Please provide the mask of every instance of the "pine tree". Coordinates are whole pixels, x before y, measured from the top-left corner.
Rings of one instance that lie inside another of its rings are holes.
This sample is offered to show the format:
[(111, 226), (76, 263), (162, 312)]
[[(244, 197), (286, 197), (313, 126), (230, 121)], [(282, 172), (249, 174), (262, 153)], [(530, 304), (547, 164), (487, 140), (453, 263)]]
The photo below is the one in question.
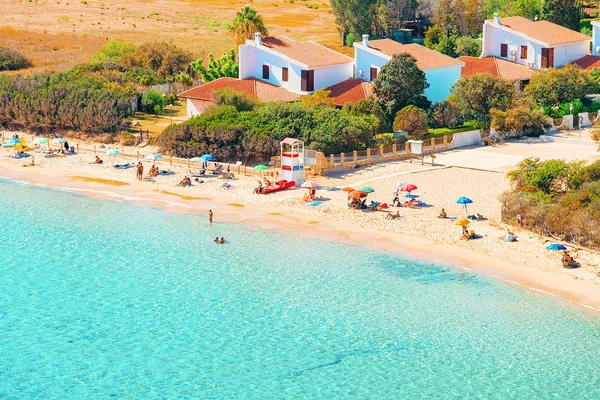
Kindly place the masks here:
[(581, 4), (580, 0), (545, 0), (542, 10), (542, 17), (543, 19), (576, 31), (580, 31), (581, 8)]

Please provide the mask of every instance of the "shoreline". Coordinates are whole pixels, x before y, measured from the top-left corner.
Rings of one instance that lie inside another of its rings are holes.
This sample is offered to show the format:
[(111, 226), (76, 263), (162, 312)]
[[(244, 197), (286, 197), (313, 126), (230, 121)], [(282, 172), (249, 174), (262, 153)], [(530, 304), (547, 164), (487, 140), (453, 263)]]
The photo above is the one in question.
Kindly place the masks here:
[(592, 281), (576, 278), (566, 279), (564, 273), (525, 267), (470, 249), (459, 247), (449, 243), (439, 243), (423, 237), (364, 227), (347, 221), (330, 219), (302, 212), (292, 212), (282, 207), (261, 207), (230, 196), (216, 196), (210, 197), (190, 195), (180, 188), (154, 188), (150, 190), (141, 182), (129, 183), (79, 174), (70, 176), (59, 175), (56, 170), (26, 168), (0, 162), (0, 177), (27, 182), (31, 184), (72, 191), (94, 198), (107, 199), (119, 199), (130, 202), (163, 208), (167, 211), (201, 215), (211, 209), (215, 212), (215, 222), (244, 223), (257, 228), (290, 232), (300, 236), (349, 245), (365, 247), (375, 250), (392, 252), (409, 257), (432, 261), (482, 274), (503, 283), (548, 296), (558, 297), (589, 312), (600, 313), (600, 286)]

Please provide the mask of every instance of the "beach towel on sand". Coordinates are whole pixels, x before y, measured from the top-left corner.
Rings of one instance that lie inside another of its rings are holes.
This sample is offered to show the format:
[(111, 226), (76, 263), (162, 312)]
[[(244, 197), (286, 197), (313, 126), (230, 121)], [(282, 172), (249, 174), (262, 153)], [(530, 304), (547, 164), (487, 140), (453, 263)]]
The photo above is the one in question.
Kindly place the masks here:
[(306, 204), (309, 206), (318, 206), (322, 204), (324, 202), (320, 201), (313, 201)]

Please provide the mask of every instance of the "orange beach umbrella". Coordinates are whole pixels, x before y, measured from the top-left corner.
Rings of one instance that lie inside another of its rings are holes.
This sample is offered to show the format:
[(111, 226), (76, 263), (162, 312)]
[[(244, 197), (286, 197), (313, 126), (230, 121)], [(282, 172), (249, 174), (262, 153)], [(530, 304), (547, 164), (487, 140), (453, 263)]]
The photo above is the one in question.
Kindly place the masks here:
[(355, 189), (350, 187), (346, 187), (341, 190), (349, 193), (356, 191), (355, 190)]
[(367, 197), (367, 193), (357, 190), (350, 193), (349, 193), (348, 197), (356, 200)]

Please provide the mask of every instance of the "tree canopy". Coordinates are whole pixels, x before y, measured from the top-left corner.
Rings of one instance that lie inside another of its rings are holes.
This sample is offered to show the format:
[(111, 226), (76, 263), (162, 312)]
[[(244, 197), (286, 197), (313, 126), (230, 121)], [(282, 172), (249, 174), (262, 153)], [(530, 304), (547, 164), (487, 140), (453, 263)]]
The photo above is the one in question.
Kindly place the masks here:
[(487, 130), (490, 126), (490, 110), (493, 109), (504, 111), (511, 105), (516, 96), (516, 91), (513, 82), (497, 78), (483, 74), (459, 79), (452, 87), (449, 101), (454, 104), (464, 118), (477, 120), (480, 129)]
[(224, 77), (230, 77), (237, 78), (239, 74), (239, 67), (235, 51), (231, 49), (216, 60), (212, 54), (208, 54), (208, 62), (205, 67), (203, 60), (199, 59), (191, 63), (191, 67), (200, 77), (205, 82), (209, 82)]
[(556, 106), (562, 103), (578, 99), (583, 100), (587, 94), (594, 93), (597, 89), (597, 85), (588, 72), (573, 65), (566, 65), (561, 68), (544, 71), (539, 71), (535, 73), (525, 91), (529, 95), (540, 105)]
[(151, 71), (157, 75), (162, 80), (170, 80), (180, 73), (186, 71), (193, 58), (191, 54), (173, 44), (164, 42), (147, 43), (137, 47), (135, 51), (124, 54), (121, 59), (120, 64), (129, 70), (144, 69)]
[(425, 95), (425, 91), (429, 86), (425, 77), (425, 73), (418, 68), (415, 60), (410, 54), (404, 53), (402, 54), (394, 55), (390, 61), (382, 67), (378, 76), (373, 83), (373, 90), (378, 102), (384, 113), (387, 124), (391, 125), (398, 111), (409, 105), (415, 105), (426, 110), (431, 104)]
[(427, 127), (427, 117), (425, 111), (413, 105), (409, 105), (400, 110), (396, 115), (393, 125), (395, 131), (405, 131), (412, 140), (426, 134), (428, 130)]
[(580, 0), (545, 0), (541, 11), (541, 15), (543, 19), (576, 31), (580, 31), (580, 22), (582, 15), (581, 9), (582, 5)]
[(268, 36), (268, 30), (264, 24), (261, 16), (259, 15), (257, 10), (247, 5), (239, 11), (236, 14), (231, 25), (228, 26), (228, 30), (232, 34), (237, 46), (244, 44), (247, 39), (252, 39), (255, 32), (257, 32), (264, 36)]

